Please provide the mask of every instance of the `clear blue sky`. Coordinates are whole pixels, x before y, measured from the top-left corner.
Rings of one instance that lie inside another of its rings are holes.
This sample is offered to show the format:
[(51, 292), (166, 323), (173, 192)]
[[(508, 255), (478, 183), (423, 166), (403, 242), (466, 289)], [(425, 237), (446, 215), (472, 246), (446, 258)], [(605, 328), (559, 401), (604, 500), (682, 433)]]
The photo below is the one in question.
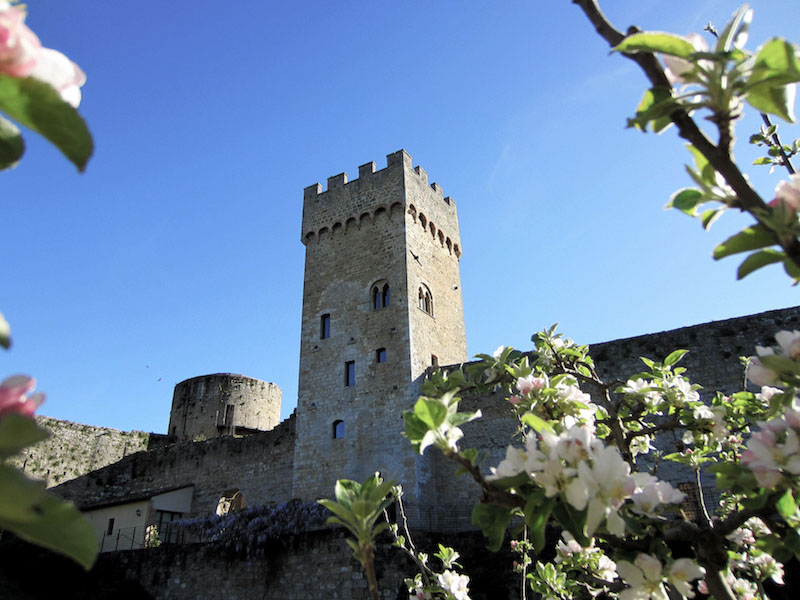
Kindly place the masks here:
[[(11, 323), (15, 347), (0, 356), (2, 376), (22, 371), (35, 376), (48, 399), (41, 414), (116, 428), (166, 432), (173, 385), (195, 375), (234, 371), (277, 383), (284, 390), (284, 417), (296, 402), (304, 248), (299, 241), (303, 188), (342, 171), (356, 178), (358, 165), (372, 160), (384, 168), (385, 155), (404, 147), (458, 205), (463, 246), (462, 283), (470, 354), (491, 351), (501, 343), (527, 349), (531, 333), (555, 322), (580, 343), (598, 342), (798, 304), (798, 292), (777, 267), (735, 282), (735, 258), (714, 263), (710, 250), (747, 221), (727, 215), (707, 234), (691, 219), (662, 209), (671, 192), (690, 183), (682, 168), (687, 156), (673, 130), (657, 137), (623, 129), (646, 84), (634, 64), (610, 54), (579, 10), (567, 0), (536, 1), (280, 2), (143, 1), (132, 3), (62, 0), (30, 3), (28, 22), (44, 42), (73, 58), (88, 73), (81, 110), (96, 140), (96, 153), (82, 176), (50, 146), (29, 133), (27, 154), (16, 170), (3, 173), (0, 309)], [(604, 9), (615, 24), (686, 33), (699, 30), (711, 19), (720, 28), (738, 4), (730, 1), (604, 0)], [(750, 48), (774, 33), (798, 40), (797, 0), (756, 0)], [(779, 177), (751, 167), (752, 178), (764, 196), (770, 197)], [(746, 165), (755, 157), (745, 142), (755, 120), (741, 126), (737, 157)]]

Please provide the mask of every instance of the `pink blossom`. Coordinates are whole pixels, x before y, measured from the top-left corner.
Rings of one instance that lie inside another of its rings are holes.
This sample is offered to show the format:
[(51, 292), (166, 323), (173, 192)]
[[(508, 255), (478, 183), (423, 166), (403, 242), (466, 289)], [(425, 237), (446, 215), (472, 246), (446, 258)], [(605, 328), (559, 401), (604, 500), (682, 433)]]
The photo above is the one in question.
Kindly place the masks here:
[(37, 407), (43, 402), (45, 397), (43, 393), (38, 393), (28, 396), (28, 392), (32, 391), (35, 387), (35, 380), (30, 377), (22, 375), (16, 375), (6, 378), (0, 385), (0, 417), (13, 413), (17, 413), (26, 416), (32, 416)]
[(760, 386), (768, 386), (773, 385), (779, 382), (777, 373), (765, 366), (763, 364), (758, 358), (752, 357), (749, 362), (746, 369), (746, 378), (755, 385)]
[(535, 391), (547, 386), (547, 381), (546, 377), (537, 377), (532, 374), (524, 378), (518, 378), (516, 385), (517, 389), (523, 394), (527, 394), (533, 391)]
[(42, 48), (37, 62), (30, 74), (33, 77), (49, 84), (57, 90), (64, 101), (77, 108), (81, 100), (81, 93), (80, 88), (86, 81), (86, 76), (79, 66), (58, 51), (47, 48)]
[(783, 201), (786, 207), (796, 212), (800, 211), (800, 174), (795, 173), (790, 176), (790, 181), (782, 181), (778, 183), (775, 189), (775, 199), (768, 204), (773, 207)]
[(53, 49), (43, 48), (38, 38), (24, 23), (26, 12), (18, 6), (11, 6), (6, 0), (0, 0), (0, 72), (13, 77), (32, 77), (50, 85), (58, 91), (64, 101), (75, 107), (79, 105), (81, 98), (80, 87), (86, 82), (86, 76), (78, 66), (61, 53)]
[(6, 2), (0, 2), (0, 72), (13, 77), (27, 77), (36, 63), (41, 44), (38, 38), (24, 23), (26, 12), (18, 6), (11, 6)]

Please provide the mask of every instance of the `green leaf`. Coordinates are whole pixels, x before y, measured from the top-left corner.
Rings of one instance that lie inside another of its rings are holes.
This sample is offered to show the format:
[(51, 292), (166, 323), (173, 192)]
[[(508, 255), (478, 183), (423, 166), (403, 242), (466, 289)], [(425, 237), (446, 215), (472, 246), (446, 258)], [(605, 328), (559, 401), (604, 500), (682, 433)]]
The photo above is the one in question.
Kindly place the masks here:
[(525, 508), (525, 521), (529, 528), (532, 543), (537, 555), (543, 552), (545, 548), (545, 539), (546, 527), (556, 502), (555, 498), (548, 498), (543, 503), (537, 495), (532, 494), (527, 501)]
[(0, 458), (5, 458), (17, 453), (23, 449), (49, 437), (49, 433), (45, 430), (37, 426), (33, 418), (17, 414), (9, 414), (0, 420)]
[(552, 426), (545, 420), (531, 413), (526, 413), (521, 417), (521, 421), (529, 426), (538, 433), (545, 431), (552, 433), (554, 433)]
[(756, 159), (755, 159), (752, 164), (755, 165), (769, 165), (773, 164), (773, 161), (768, 157), (760, 157)]
[(754, 271), (767, 265), (782, 261), (786, 257), (783, 252), (771, 249), (766, 249), (751, 254), (741, 263), (737, 271), (737, 279), (742, 279)]
[(644, 32), (631, 35), (625, 38), (620, 44), (613, 48), (614, 51), (630, 53), (641, 52), (656, 52), (686, 58), (695, 52), (695, 48), (686, 38), (663, 32)]
[(770, 246), (776, 243), (774, 233), (761, 224), (758, 224), (741, 231), (720, 244), (714, 249), (713, 258), (717, 260), (734, 254), (762, 248), (766, 246)]
[(735, 45), (740, 46), (743, 44), (737, 44), (737, 38), (747, 33), (752, 16), (752, 12), (747, 5), (742, 5), (734, 14), (731, 20), (726, 26), (721, 34), (719, 35), (715, 49), (716, 52), (728, 52), (732, 50)]
[(481, 529), (489, 541), (489, 549), (493, 552), (498, 551), (502, 545), (506, 529), (511, 519), (511, 510), (497, 505), (480, 503), (475, 506), (472, 515), (472, 523)]
[(85, 122), (75, 109), (61, 98), (58, 92), (50, 85), (30, 77), (26, 78), (15, 78), (0, 73), (0, 110), (19, 123), (41, 134), (58, 148), (80, 171), (84, 170), (93, 150), (93, 142)]
[(705, 197), (702, 191), (696, 188), (684, 188), (674, 193), (664, 208), (675, 208), (690, 216), (694, 216), (697, 205), (701, 203)]
[(25, 145), (19, 129), (12, 123), (0, 116), (0, 169), (6, 169), (14, 167), (19, 161), (24, 153)]
[(557, 503), (554, 508), (553, 513), (563, 527), (569, 531), (580, 545), (585, 547), (589, 546), (590, 542), (589, 538), (585, 535), (585, 528), (587, 515), (586, 511), (577, 511), (567, 504), (561, 503)]
[(411, 411), (405, 411), (403, 414), (403, 418), (405, 429), (405, 435), (410, 441), (417, 452), (421, 452), (420, 444), (425, 435), (429, 430), (428, 426)]
[(0, 313), (0, 344), (3, 348), (7, 349), (11, 346), (11, 342), (10, 325), (4, 317), (2, 313)]
[(701, 222), (704, 229), (708, 230), (713, 223), (724, 213), (725, 207), (722, 208), (705, 210), (701, 215)]
[(447, 408), (443, 403), (438, 400), (425, 397), (420, 397), (414, 407), (414, 412), (419, 419), (431, 429), (437, 429), (443, 422), (447, 415)]
[(628, 127), (634, 127), (642, 131), (646, 131), (649, 123), (654, 132), (660, 133), (671, 124), (670, 115), (679, 106), (672, 96), (671, 88), (663, 87), (656, 87), (646, 90), (636, 110), (636, 116), (628, 121)]
[(682, 359), (684, 355), (688, 353), (689, 351), (685, 349), (679, 349), (674, 351), (667, 356), (664, 361), (664, 366), (671, 366), (677, 363)]
[(7, 530), (25, 540), (65, 555), (76, 561), (88, 570), (93, 563), (97, 554), (97, 541), (94, 528), (72, 503), (65, 502), (44, 491), (42, 483), (33, 481), (9, 466), (0, 464), (0, 529)]
[(746, 83), (747, 94), (746, 99), (752, 106), (761, 111), (777, 115), (789, 122), (795, 122), (793, 109), (794, 93), (788, 86), (800, 80), (800, 61), (793, 45), (782, 38), (773, 38), (763, 45), (758, 52), (751, 74)]
[(786, 490), (786, 491), (776, 503), (776, 507), (781, 515), (785, 518), (789, 518), (795, 515), (797, 511), (797, 504), (792, 494), (791, 488)]
[(785, 271), (788, 275), (794, 279), (795, 283), (800, 281), (800, 268), (788, 257), (786, 257), (783, 262)]

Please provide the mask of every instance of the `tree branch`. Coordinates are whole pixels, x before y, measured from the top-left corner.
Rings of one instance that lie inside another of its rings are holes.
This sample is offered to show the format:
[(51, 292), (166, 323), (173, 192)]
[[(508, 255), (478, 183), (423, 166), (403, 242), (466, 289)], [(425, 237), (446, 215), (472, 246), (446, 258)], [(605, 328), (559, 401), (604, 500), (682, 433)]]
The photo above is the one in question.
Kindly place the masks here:
[[(690, 142), (723, 177), (737, 195), (737, 200), (733, 207), (748, 213), (760, 223), (763, 223), (758, 213), (766, 213), (770, 210), (766, 203), (750, 185), (733, 160), (729, 150), (723, 140), (721, 146), (714, 145), (706, 136), (683, 108), (679, 108), (669, 115), (671, 120), (676, 126), (680, 137)], [(616, 47), (627, 36), (615, 28), (607, 19), (599, 7), (596, 0), (571, 0), (581, 8), (600, 36), (608, 42), (611, 47)], [(637, 64), (645, 74), (653, 87), (672, 88), (657, 58), (651, 53), (622, 54)], [(775, 241), (792, 261), (800, 268), (800, 242), (791, 234), (785, 233), (781, 234), (773, 233)], [(627, 35), (639, 32), (638, 27), (630, 27)]]

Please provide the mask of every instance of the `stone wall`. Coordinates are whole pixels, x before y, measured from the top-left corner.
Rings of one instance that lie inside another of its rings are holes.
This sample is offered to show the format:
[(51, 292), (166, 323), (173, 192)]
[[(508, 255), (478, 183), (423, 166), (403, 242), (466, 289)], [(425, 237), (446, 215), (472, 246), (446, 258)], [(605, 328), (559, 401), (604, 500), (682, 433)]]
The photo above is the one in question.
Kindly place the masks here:
[(223, 491), (233, 488), (240, 489), (247, 504), (257, 505), (291, 498), (291, 489), (295, 435), (293, 415), (270, 432), (257, 433), (244, 437), (227, 436), (199, 442), (188, 441), (167, 445), (149, 452), (141, 452), (127, 456), (118, 462), (61, 485), (55, 490), (59, 495), (84, 507), (116, 502), (129, 498), (150, 495), (172, 488), (191, 485), (195, 486), (191, 515), (213, 514)]
[[(157, 548), (113, 552), (100, 555), (93, 569), (87, 574), (74, 563), (38, 548), (17, 543), (0, 543), (0, 596), (25, 600), (58, 598), (64, 600), (91, 598), (189, 600), (216, 598), (227, 600), (369, 600), (366, 576), (347, 545), (343, 529), (325, 529), (285, 537), (262, 548), (258, 555), (246, 557), (231, 554), (212, 544), (163, 545)], [(435, 567), (439, 562), (433, 557), (437, 541), (452, 546), (462, 555), (458, 562), (470, 577), (470, 599), (475, 600), (518, 600), (518, 579), (511, 571), (512, 555), (506, 548), (497, 554), (488, 553), (481, 534), (472, 534), (446, 537), (415, 534), (414, 539), (420, 549), (429, 553)], [(375, 562), (381, 600), (407, 600), (408, 593), (402, 580), (416, 573), (414, 564), (398, 549), (392, 546), (386, 533), (377, 547)]]
[(114, 429), (81, 424), (42, 416), (36, 416), (37, 423), (51, 433), (51, 437), (25, 450), (10, 461), (33, 478), (43, 480), (51, 487), (114, 463), (128, 455), (146, 450), (149, 442), (150, 434), (138, 431), (127, 432)]

